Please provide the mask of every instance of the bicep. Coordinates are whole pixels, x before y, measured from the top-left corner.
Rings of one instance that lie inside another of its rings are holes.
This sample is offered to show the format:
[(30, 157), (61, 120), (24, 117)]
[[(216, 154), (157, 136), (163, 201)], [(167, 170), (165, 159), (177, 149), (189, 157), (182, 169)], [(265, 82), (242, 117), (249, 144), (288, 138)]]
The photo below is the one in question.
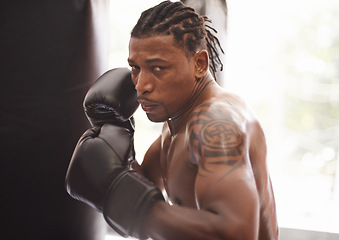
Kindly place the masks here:
[[(233, 151), (230, 149), (227, 150), (222, 147), (218, 150), (218, 154), (214, 156), (213, 154), (207, 155), (202, 153), (199, 161), (198, 174), (196, 178), (195, 185), (197, 200), (200, 209), (208, 210), (225, 216), (230, 215), (242, 216), (244, 219), (256, 212), (258, 208), (258, 199), (256, 185), (246, 152), (243, 152), (243, 150), (237, 149), (237, 154), (228, 155), (226, 151)], [(245, 136), (238, 136), (239, 139)]]
[(257, 223), (259, 210), (259, 201), (255, 184), (245, 169), (238, 169), (228, 176), (221, 179), (212, 175), (222, 175), (225, 170), (221, 168), (219, 169), (211, 169), (211, 174), (204, 177), (200, 176), (197, 176), (195, 184), (196, 196), (199, 209), (209, 211), (218, 214), (224, 218), (226, 223), (230, 223), (235, 215), (239, 221), (245, 220), (246, 221), (252, 219), (254, 227)]
[(258, 198), (254, 178), (248, 158), (247, 139), (247, 135), (240, 125), (234, 121), (230, 117), (220, 118), (202, 118), (199, 115), (196, 120), (191, 122), (190, 129), (190, 141), (189, 145), (193, 156), (198, 165), (198, 173), (196, 178), (195, 187), (197, 202), (201, 210), (205, 210), (216, 213), (224, 218), (226, 224), (240, 223), (246, 225), (252, 226), (254, 231), (258, 223)]

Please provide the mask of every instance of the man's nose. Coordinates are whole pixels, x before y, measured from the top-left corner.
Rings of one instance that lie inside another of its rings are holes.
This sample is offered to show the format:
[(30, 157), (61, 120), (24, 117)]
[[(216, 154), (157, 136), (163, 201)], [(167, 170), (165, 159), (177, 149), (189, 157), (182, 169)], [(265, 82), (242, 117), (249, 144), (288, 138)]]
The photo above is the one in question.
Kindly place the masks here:
[(150, 75), (146, 72), (141, 70), (136, 79), (135, 89), (137, 90), (138, 95), (143, 94), (149, 93), (153, 91), (153, 86)]

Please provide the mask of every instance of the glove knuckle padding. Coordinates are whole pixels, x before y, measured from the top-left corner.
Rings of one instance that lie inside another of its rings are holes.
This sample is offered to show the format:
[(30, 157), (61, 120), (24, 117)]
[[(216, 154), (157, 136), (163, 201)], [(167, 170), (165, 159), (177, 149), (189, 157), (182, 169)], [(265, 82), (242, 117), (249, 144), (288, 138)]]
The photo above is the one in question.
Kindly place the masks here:
[(131, 79), (131, 74), (129, 69), (125, 68), (117, 68), (108, 71), (101, 76), (92, 86), (86, 94), (83, 104), (86, 116), (93, 126), (101, 126), (106, 123), (118, 123), (127, 121), (133, 114), (139, 106), (137, 99), (136, 91), (133, 83)]
[(104, 198), (112, 180), (126, 168), (128, 156), (130, 149), (131, 133), (127, 129), (108, 124), (100, 128), (89, 129), (83, 134), (78, 143), (73, 154), (66, 176), (66, 188), (68, 192), (72, 197), (88, 204), (94, 207), (100, 211), (102, 211), (102, 199)]

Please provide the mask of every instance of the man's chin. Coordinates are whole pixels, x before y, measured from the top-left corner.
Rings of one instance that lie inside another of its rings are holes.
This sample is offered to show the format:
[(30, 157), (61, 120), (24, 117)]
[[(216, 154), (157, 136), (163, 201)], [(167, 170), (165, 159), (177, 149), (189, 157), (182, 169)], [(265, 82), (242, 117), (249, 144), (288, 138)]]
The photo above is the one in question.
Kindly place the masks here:
[(168, 116), (167, 118), (158, 116), (158, 115), (153, 114), (149, 113), (146, 113), (148, 119), (152, 122), (158, 123), (167, 121), (168, 120)]

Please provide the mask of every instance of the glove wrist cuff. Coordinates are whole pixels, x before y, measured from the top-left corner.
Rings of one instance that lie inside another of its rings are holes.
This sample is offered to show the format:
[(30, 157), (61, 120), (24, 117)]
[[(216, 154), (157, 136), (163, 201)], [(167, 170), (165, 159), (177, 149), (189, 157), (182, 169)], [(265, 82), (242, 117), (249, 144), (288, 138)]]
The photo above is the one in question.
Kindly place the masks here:
[(134, 171), (125, 171), (116, 177), (114, 182), (111, 185), (103, 205), (103, 214), (106, 221), (117, 233), (124, 237), (132, 236), (141, 239), (147, 239), (147, 237), (143, 231), (143, 224), (145, 219), (154, 203), (159, 200), (165, 201), (161, 192), (161, 191), (145, 178)]

